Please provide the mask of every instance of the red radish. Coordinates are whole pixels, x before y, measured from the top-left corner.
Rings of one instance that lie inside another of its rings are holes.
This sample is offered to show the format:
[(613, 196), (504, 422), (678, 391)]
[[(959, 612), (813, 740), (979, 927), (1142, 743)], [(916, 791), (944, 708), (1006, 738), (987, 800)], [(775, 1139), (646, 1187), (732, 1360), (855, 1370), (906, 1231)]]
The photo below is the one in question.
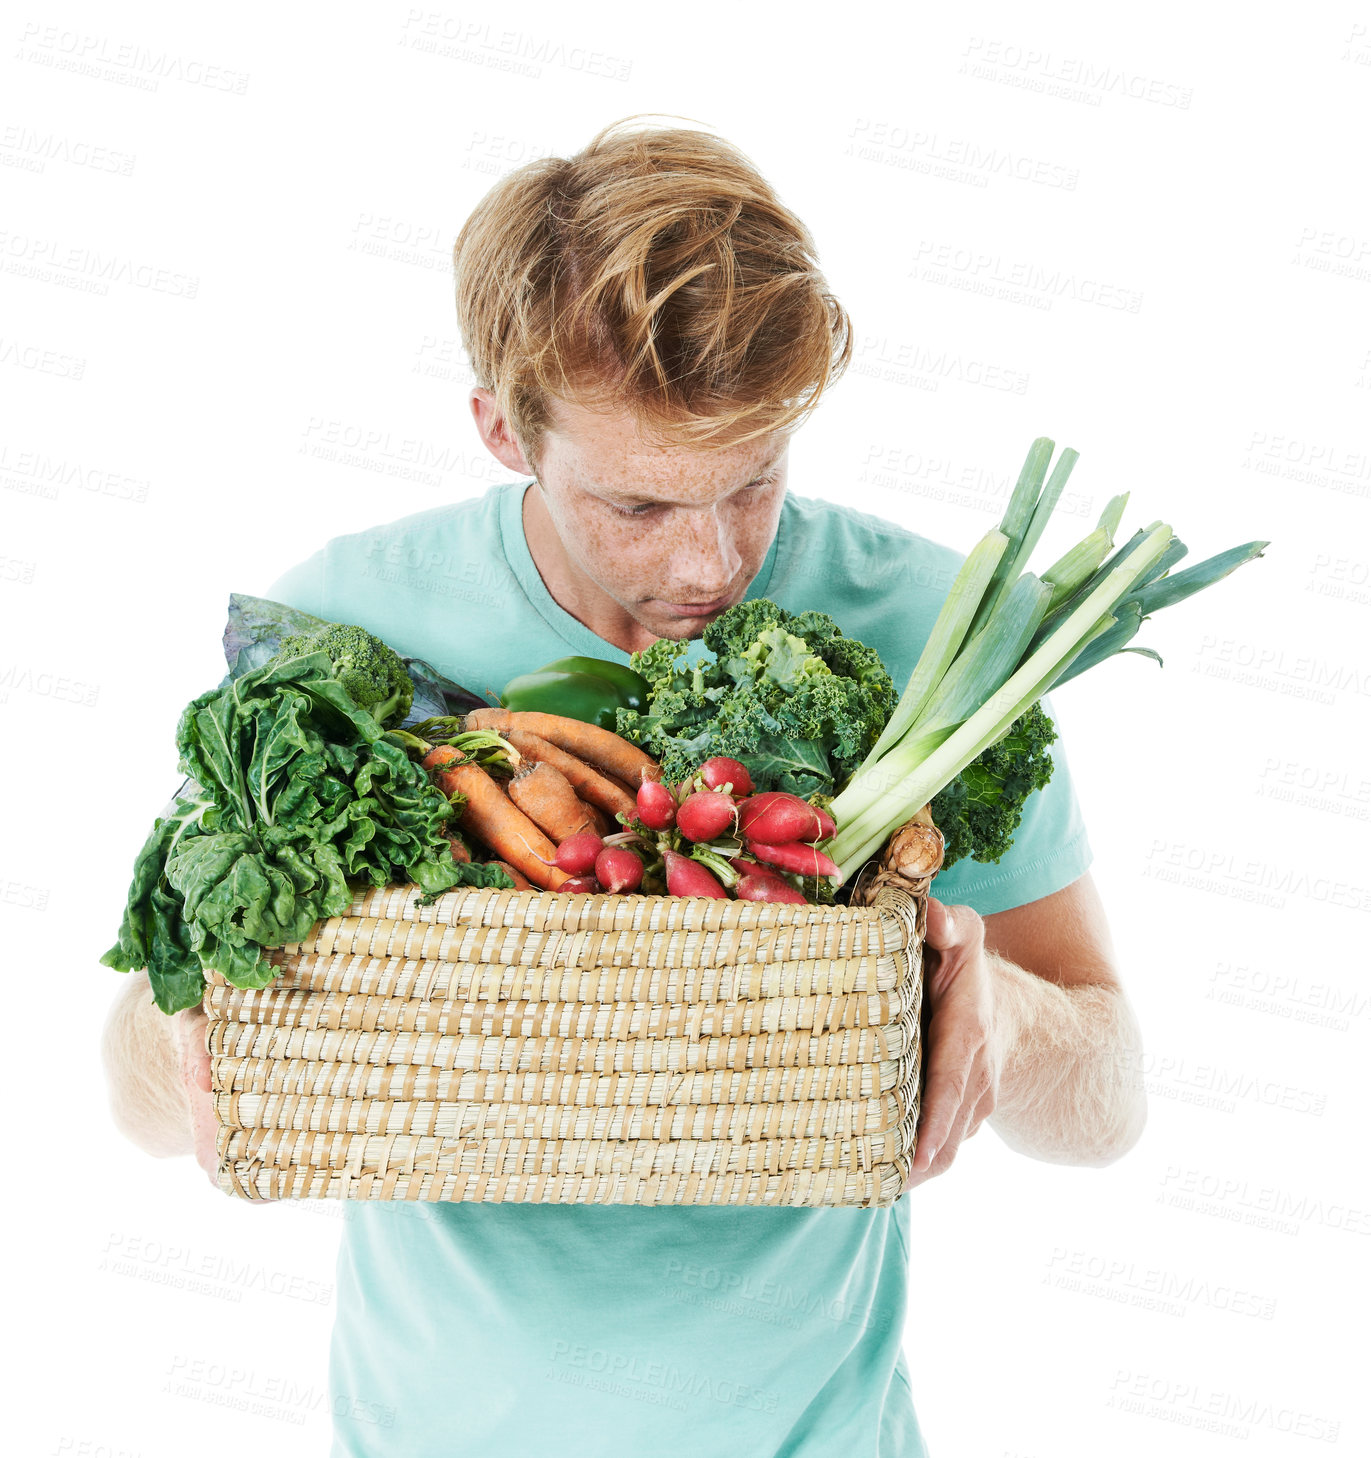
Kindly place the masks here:
[(805, 896), (782, 877), (773, 875), (743, 875), (735, 886), (735, 894), (738, 899), (750, 901), (795, 904), (808, 904)]
[(638, 817), (647, 828), (653, 830), (666, 830), (674, 823), (677, 807), (677, 801), (671, 790), (657, 781), (645, 780), (638, 789), (636, 799)]
[(719, 899), (729, 899), (726, 890), (709, 870), (697, 862), (668, 848), (664, 855), (668, 894), (680, 896), (701, 896)]
[(698, 773), (706, 787), (712, 790), (720, 790), (726, 783), (731, 785), (731, 793), (737, 797), (752, 795), (754, 785), (746, 766), (734, 758), (723, 756), (715, 756), (703, 762), (699, 768)]
[(749, 797), (739, 808), (739, 826), (745, 837), (771, 844), (818, 840), (821, 836), (822, 828), (818, 814), (812, 806), (797, 796), (782, 792), (767, 792)]
[(608, 892), (615, 893), (634, 891), (641, 885), (644, 868), (642, 859), (632, 851), (619, 845), (602, 849), (594, 861), (595, 880)]
[(580, 875), (567, 878), (558, 889), (561, 892), (567, 892), (585, 894), (597, 894), (601, 889), (593, 875)]
[(583, 876), (591, 874), (603, 845), (602, 838), (592, 831), (580, 831), (565, 838), (557, 847), (554, 862), (558, 868), (573, 876)]
[(811, 845), (799, 842), (780, 844), (769, 844), (749, 839), (746, 843), (746, 850), (757, 859), (776, 866), (785, 871), (810, 876), (820, 875), (837, 876), (842, 873), (832, 859)]
[(836, 825), (831, 815), (825, 810), (819, 807), (811, 807), (820, 821), (821, 833), (816, 839), (822, 840), (830, 838), (836, 834)]
[(677, 825), (683, 835), (693, 842), (708, 841), (732, 827), (738, 814), (738, 808), (729, 796), (713, 790), (692, 792), (677, 812)]
[(729, 859), (728, 864), (742, 876), (756, 876), (761, 875), (781, 879), (781, 873), (772, 867), (760, 863), (742, 856), (736, 856)]

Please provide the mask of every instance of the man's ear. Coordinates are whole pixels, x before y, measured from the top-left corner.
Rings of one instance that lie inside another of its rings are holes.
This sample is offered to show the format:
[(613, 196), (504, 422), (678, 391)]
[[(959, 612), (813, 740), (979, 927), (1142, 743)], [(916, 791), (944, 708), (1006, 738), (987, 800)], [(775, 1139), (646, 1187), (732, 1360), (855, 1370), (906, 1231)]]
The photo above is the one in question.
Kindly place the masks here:
[(493, 393), (482, 387), (473, 387), (469, 397), (469, 404), (480, 436), (487, 449), (509, 470), (535, 476), (534, 469), (526, 458), (506, 419), (499, 411)]

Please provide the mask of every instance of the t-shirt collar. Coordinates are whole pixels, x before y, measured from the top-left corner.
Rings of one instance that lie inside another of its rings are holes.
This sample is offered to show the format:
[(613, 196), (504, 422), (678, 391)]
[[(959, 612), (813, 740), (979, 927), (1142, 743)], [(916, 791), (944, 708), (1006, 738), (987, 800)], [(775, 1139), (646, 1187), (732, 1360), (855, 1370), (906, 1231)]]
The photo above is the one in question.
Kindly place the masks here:
[[(531, 479), (504, 484), (496, 489), (502, 493), (498, 512), (502, 550), (511, 570), (531, 605), (555, 632), (578, 654), (627, 663), (630, 655), (624, 650), (597, 635), (556, 602), (547, 589), (532, 558), (524, 532), (522, 508), (525, 491), (534, 484)], [(745, 594), (745, 600), (766, 597), (788, 515), (782, 508), (776, 534), (761, 567)]]

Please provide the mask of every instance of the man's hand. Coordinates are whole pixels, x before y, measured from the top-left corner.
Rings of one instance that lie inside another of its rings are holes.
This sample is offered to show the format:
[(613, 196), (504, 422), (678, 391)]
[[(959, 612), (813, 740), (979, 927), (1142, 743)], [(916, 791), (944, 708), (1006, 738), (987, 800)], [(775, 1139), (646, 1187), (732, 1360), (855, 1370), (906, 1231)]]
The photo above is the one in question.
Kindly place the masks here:
[(188, 1103), (196, 1159), (217, 1189), (217, 1122), (213, 1103), (210, 1059), (206, 1043), (208, 1019), (202, 1007), (196, 1006), (175, 1013), (172, 1017), (172, 1035), (177, 1054), (182, 1084)]
[(925, 997), (929, 1008), (925, 1089), (918, 1126), (916, 1155), (902, 1193), (949, 1169), (962, 1141), (972, 1136), (995, 1108), (1004, 1045), (997, 1033), (994, 991), (982, 917), (966, 905), (948, 906), (929, 896), (924, 944)]

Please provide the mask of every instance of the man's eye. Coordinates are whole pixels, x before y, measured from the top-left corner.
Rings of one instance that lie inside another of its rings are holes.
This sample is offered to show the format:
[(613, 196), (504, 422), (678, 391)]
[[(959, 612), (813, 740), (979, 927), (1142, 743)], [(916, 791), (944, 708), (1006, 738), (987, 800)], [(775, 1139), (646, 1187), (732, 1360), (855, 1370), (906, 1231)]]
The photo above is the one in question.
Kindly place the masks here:
[[(619, 515), (632, 518), (640, 518), (660, 508), (660, 503), (646, 503), (630, 508), (619, 507), (610, 503), (612, 510)], [(744, 492), (760, 489), (774, 484), (777, 478), (776, 473), (772, 472), (753, 481), (743, 488)]]

